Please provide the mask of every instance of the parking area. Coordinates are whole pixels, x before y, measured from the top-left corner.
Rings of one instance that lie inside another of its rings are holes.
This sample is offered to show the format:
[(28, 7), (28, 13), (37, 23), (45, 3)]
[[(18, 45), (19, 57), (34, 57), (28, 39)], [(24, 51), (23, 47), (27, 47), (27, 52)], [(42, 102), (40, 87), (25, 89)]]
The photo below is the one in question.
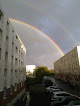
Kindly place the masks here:
[(63, 81), (58, 79), (52, 78), (50, 76), (50, 80), (53, 82), (53, 86), (46, 87), (46, 92), (49, 96), (51, 103), (50, 105), (53, 106), (72, 106), (77, 105), (75, 106), (80, 106), (80, 94), (79, 90), (80, 92), (80, 87), (78, 85), (74, 85), (70, 83), (67, 81)]
[[(29, 89), (30, 94), (29, 101), (30, 99), (29, 104), (26, 105), (29, 106), (74, 106), (75, 103), (76, 105), (77, 106), (78, 103), (78, 106), (80, 106), (80, 101), (79, 97), (80, 95), (79, 88), (80, 90), (79, 86), (75, 86), (70, 84), (69, 82), (60, 80), (58, 79), (56, 79), (52, 77), (49, 77), (51, 78), (47, 78), (49, 79), (45, 81), (44, 80), (45, 84), (38, 84), (34, 86), (31, 86)], [(51, 79), (52, 83), (53, 81), (53, 85), (48, 85), (51, 84), (52, 84), (50, 81)], [(45, 82), (47, 81), (48, 83)], [(46, 83), (46, 87), (45, 85)]]
[(55, 80), (56, 86), (63, 89), (63, 90), (72, 94), (80, 97), (80, 86), (71, 84), (68, 82), (63, 81), (58, 79), (53, 78), (50, 78), (54, 83), (53, 79)]

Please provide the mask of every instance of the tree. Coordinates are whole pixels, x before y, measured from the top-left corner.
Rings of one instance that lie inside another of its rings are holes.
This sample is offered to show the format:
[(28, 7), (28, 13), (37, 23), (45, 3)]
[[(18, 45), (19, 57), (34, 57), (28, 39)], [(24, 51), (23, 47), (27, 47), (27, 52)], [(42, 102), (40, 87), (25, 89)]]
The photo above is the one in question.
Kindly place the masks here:
[(36, 77), (37, 78), (42, 79), (44, 77), (42, 76), (47, 76), (49, 72), (48, 68), (44, 66), (40, 67), (37, 67), (34, 72), (34, 74)]

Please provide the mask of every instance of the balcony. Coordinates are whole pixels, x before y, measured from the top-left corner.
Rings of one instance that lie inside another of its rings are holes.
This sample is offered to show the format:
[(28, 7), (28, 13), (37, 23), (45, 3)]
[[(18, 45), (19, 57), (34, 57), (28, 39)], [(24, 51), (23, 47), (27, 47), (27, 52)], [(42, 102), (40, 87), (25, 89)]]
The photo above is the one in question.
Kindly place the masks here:
[(7, 78), (4, 78), (4, 87), (7, 87)]

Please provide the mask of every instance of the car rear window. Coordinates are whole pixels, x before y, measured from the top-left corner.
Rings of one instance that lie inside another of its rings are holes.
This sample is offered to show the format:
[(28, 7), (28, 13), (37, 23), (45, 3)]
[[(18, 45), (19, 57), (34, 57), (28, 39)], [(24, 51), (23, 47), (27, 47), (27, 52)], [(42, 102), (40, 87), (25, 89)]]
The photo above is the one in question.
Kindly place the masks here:
[(57, 96), (69, 96), (69, 94), (68, 94), (62, 93), (64, 94), (57, 94)]

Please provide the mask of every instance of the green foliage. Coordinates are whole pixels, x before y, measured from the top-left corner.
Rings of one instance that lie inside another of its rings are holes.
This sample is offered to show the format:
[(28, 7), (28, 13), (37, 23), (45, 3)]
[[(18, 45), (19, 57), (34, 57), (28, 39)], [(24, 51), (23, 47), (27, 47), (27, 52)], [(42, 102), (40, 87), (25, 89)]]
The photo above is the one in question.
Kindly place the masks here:
[(36, 84), (41, 84), (42, 82), (40, 79), (36, 78), (28, 78), (30, 77), (26, 78), (26, 87), (29, 88), (29, 86), (34, 86)]
[(44, 83), (46, 87), (54, 85), (53, 84), (53, 82), (51, 80), (47, 79), (44, 81)]
[(37, 67), (34, 72), (34, 74), (36, 77), (37, 78), (42, 79), (44, 75), (45, 76), (46, 76), (50, 73), (48, 68), (44, 66), (40, 67)]
[[(53, 76), (53, 75), (52, 71), (47, 68), (48, 67), (43, 66), (41, 67), (37, 67), (34, 72), (34, 76), (36, 77), (32, 78), (27, 78), (26, 80), (27, 88), (30, 86), (37, 84), (41, 84), (43, 79), (43, 76)], [(48, 80), (49, 84), (51, 83), (49, 82)]]

